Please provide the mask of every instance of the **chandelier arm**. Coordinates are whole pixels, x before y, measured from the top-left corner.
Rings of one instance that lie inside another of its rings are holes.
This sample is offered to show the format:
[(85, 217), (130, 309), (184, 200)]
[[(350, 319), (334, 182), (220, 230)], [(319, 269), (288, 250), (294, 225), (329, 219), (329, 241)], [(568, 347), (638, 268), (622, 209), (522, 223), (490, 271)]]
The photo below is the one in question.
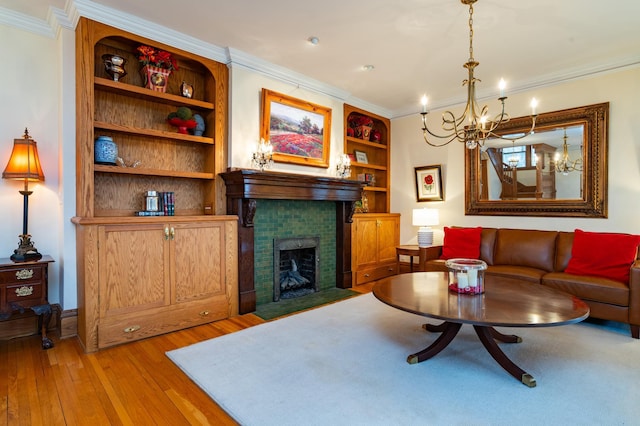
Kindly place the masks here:
[(494, 133), (495, 128), (494, 128), (487, 132), (487, 137), (491, 137), (511, 141), (517, 141), (526, 137), (532, 134), (534, 130), (536, 121), (537, 115), (532, 115), (532, 124), (528, 131), (520, 136), (516, 136), (512, 137), (501, 135)]

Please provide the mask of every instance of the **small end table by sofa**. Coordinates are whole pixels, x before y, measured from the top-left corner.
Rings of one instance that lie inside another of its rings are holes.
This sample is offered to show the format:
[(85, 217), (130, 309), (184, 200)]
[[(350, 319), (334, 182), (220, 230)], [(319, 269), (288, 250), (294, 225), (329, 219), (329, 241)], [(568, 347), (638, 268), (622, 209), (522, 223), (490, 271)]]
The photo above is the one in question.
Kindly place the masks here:
[(43, 349), (48, 349), (54, 346), (53, 342), (46, 335), (52, 312), (52, 308), (48, 301), (48, 265), (55, 261), (49, 256), (45, 255), (40, 260), (31, 262), (14, 262), (7, 258), (0, 258), (0, 321), (9, 320), (13, 313), (18, 312), (22, 313), (27, 309), (31, 309), (38, 317), (38, 327), (41, 333)]

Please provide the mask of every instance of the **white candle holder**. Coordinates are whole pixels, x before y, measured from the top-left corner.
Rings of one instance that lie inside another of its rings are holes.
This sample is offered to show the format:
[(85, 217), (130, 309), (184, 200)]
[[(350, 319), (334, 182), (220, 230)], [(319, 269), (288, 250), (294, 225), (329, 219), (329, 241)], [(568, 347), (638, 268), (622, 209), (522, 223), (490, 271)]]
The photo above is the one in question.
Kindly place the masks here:
[(472, 259), (455, 258), (457, 259), (448, 259), (445, 263), (449, 270), (449, 289), (458, 293), (465, 294), (480, 294), (484, 293), (484, 273), (488, 266), (484, 261)]

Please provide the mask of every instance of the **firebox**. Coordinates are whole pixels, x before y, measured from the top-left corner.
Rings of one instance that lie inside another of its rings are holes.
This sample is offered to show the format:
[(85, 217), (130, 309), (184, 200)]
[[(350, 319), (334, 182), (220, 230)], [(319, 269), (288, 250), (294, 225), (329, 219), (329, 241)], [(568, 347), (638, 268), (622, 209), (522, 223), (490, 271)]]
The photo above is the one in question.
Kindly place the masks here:
[(320, 237), (299, 237), (297, 238), (274, 239), (274, 285), (273, 300), (288, 299), (299, 297), (319, 291), (319, 282), (320, 260), (318, 254), (318, 250), (320, 243)]

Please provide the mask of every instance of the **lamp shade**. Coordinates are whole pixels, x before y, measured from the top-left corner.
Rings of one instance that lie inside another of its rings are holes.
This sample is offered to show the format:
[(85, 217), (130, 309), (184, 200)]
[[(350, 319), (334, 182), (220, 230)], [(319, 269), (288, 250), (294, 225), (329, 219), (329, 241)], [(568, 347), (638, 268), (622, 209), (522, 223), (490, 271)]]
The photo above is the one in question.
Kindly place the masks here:
[(8, 163), (2, 175), (2, 179), (25, 179), (29, 181), (44, 181), (45, 179), (40, 163), (37, 148), (37, 143), (28, 135), (28, 131), (26, 128), (23, 139), (14, 139), (14, 146)]
[(421, 209), (414, 209), (413, 211), (412, 220), (413, 226), (427, 227), (439, 224), (439, 211), (436, 209), (430, 209), (425, 208)]

